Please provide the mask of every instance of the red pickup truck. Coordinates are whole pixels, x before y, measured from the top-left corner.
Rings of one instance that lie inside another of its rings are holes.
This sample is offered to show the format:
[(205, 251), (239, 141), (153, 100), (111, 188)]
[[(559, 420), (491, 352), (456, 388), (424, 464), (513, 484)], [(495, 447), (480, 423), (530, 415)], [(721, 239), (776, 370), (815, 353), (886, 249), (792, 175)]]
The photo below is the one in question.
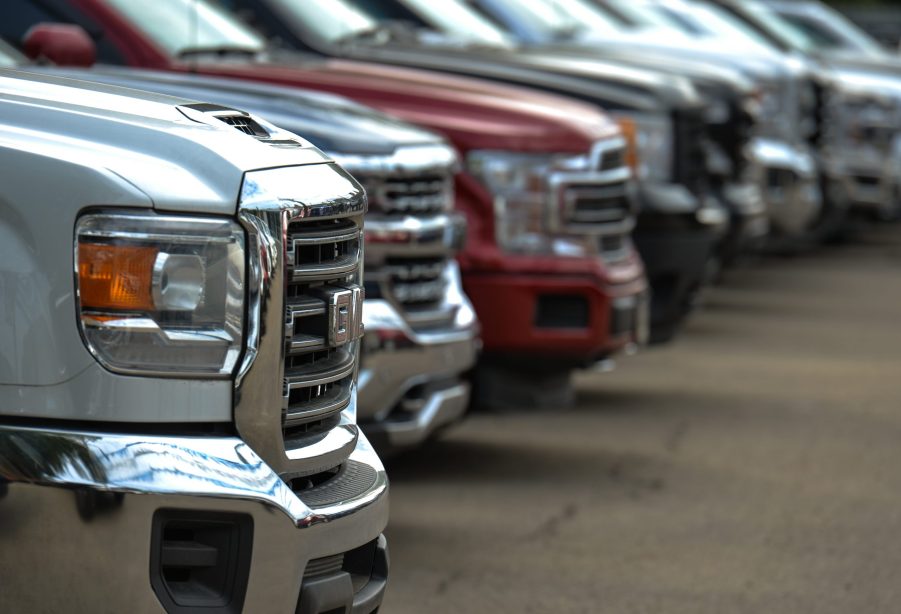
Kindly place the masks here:
[[(424, 71), (299, 55), (268, 56), (264, 42), (243, 24), (205, 1), (161, 0), (149, 3), (120, 0), (72, 0), (63, 12), (45, 10), (40, 2), (16, 0), (13, 5), (29, 4), (28, 13), (6, 10), (3, 35), (23, 38), (26, 52), (61, 62), (89, 59), (95, 50), (87, 32), (96, 40), (100, 60), (135, 66), (263, 81), (338, 93), (441, 133), (456, 147), (464, 163), (456, 181), (456, 206), (469, 220), (468, 242), (459, 257), (464, 284), (483, 326), (484, 354), (479, 367), (476, 394), (486, 404), (511, 404), (556, 399), (566, 391), (569, 373), (643, 340), (647, 324), (647, 287), (642, 264), (630, 240), (634, 216), (628, 144), (617, 126), (593, 106), (525, 89)], [(81, 27), (66, 29), (46, 24), (62, 18)]]

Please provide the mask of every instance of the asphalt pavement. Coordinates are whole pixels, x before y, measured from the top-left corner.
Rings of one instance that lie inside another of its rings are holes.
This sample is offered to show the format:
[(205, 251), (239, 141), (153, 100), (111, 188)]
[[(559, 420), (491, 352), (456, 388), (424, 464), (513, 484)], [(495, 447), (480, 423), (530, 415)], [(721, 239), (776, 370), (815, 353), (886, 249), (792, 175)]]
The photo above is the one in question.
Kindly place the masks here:
[(772, 258), (742, 266), (706, 296), (706, 304), (674, 344), (620, 359), (613, 373), (582, 373), (578, 377), (575, 407), (475, 415), (433, 445), (390, 462), (392, 582), (382, 611), (386, 614), (575, 612), (697, 614), (712, 613), (856, 613), (901, 612), (901, 225), (868, 230), (859, 242), (793, 258)]

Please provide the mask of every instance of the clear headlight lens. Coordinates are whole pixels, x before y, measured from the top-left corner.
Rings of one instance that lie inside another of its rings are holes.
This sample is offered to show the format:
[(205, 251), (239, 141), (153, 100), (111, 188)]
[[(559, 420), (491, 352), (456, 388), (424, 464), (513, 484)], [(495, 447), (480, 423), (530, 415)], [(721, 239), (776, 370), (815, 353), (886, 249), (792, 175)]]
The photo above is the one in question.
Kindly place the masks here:
[(552, 171), (581, 172), (588, 170), (590, 163), (588, 154), (523, 154), (500, 151), (472, 151), (467, 158), (467, 170), (483, 184), (494, 197), (496, 236), (500, 247), (506, 251), (517, 253), (557, 253), (564, 256), (580, 256), (584, 254), (584, 249), (571, 250), (566, 240), (556, 239), (549, 234), (549, 217), (552, 213), (549, 176)]
[(674, 144), (671, 120), (664, 116), (633, 114), (631, 115), (618, 115), (617, 120), (629, 144), (627, 159), (638, 180), (669, 181), (672, 177)]
[(244, 232), (234, 221), (224, 219), (127, 213), (85, 214), (77, 223), (75, 249), (79, 320), (84, 339), (93, 355), (108, 369), (126, 374), (225, 377), (232, 373), (242, 348), (245, 273)]

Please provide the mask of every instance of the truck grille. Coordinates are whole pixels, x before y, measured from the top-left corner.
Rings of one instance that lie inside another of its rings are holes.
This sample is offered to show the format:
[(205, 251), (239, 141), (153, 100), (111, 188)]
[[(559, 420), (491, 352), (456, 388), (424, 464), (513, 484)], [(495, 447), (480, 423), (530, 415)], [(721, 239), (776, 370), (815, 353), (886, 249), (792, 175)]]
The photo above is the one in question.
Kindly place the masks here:
[(622, 222), (630, 218), (632, 213), (625, 182), (610, 185), (582, 184), (574, 184), (567, 187), (564, 198), (568, 201), (566, 204), (569, 211), (569, 222), (575, 224), (600, 224)]
[(355, 284), (362, 257), (362, 230), (354, 221), (345, 219), (322, 222), (293, 222), (288, 225), (286, 236), (285, 292), (286, 296), (283, 402), (283, 425), (286, 442), (296, 435), (308, 435), (312, 423), (323, 423), (346, 408), (351, 402), (356, 365), (353, 342), (362, 333), (362, 289)]
[(423, 258), (402, 258), (394, 257), (388, 259), (383, 269), (391, 292), (396, 302), (408, 310), (425, 310), (439, 307), (445, 296), (447, 284), (444, 274), (448, 259), (443, 257)]
[(674, 177), (675, 181), (685, 186), (694, 194), (703, 194), (706, 190), (706, 156), (704, 145), (707, 135), (704, 119), (700, 109), (684, 109), (674, 112), (673, 119), (675, 143)]
[[(411, 328), (422, 329), (445, 326), (456, 317), (456, 307), (447, 304), (448, 286), (452, 282), (447, 272), (452, 263), (453, 251), (448, 243), (446, 228), (423, 239), (426, 243), (415, 246), (401, 242), (397, 244), (370, 244), (366, 273), (366, 298), (379, 298), (387, 300), (403, 313)], [(433, 168), (419, 173), (407, 172), (402, 173), (354, 171), (356, 176), (366, 187), (371, 207), (369, 217), (372, 222), (401, 223), (403, 219), (415, 218), (427, 224), (452, 209), (454, 196), (453, 177), (450, 167), (439, 171)]]
[(624, 236), (631, 232), (634, 222), (633, 200), (629, 190), (631, 172), (627, 166), (626, 143), (624, 139), (619, 138), (600, 141), (595, 144), (590, 155), (590, 165), (586, 173), (563, 170), (555, 174), (551, 181), (555, 186), (560, 214), (560, 230), (576, 234), (592, 234), (604, 236)]
[(439, 213), (447, 211), (452, 197), (452, 178), (446, 174), (421, 174), (417, 174), (367, 178), (365, 184), (370, 200), (371, 210), (387, 214), (410, 214)]

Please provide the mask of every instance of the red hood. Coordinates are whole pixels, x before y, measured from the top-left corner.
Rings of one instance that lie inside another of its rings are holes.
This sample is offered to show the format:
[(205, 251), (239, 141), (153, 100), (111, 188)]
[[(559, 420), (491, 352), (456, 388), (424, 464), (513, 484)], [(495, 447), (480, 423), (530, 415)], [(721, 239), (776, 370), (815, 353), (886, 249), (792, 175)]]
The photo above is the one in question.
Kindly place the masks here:
[(251, 64), (218, 63), (193, 66), (197, 72), (301, 87), (340, 94), (411, 122), (443, 133), (462, 151), (473, 149), (504, 149), (520, 151), (586, 152), (594, 141), (617, 132), (619, 127), (595, 107), (568, 99), (523, 88), (500, 85), (482, 80), (451, 76), (435, 72), (353, 61), (329, 59), (306, 61), (301, 65)]
[(271, 63), (225, 62), (191, 65), (173, 60), (131, 23), (101, 0), (69, 0), (99, 22), (106, 36), (132, 66), (185, 71), (295, 86), (340, 94), (443, 134), (462, 151), (473, 149), (502, 149), (518, 151), (583, 153), (598, 139), (617, 132), (619, 128), (596, 107), (538, 91), (436, 72), (360, 62), (297, 56), (297, 63)]

